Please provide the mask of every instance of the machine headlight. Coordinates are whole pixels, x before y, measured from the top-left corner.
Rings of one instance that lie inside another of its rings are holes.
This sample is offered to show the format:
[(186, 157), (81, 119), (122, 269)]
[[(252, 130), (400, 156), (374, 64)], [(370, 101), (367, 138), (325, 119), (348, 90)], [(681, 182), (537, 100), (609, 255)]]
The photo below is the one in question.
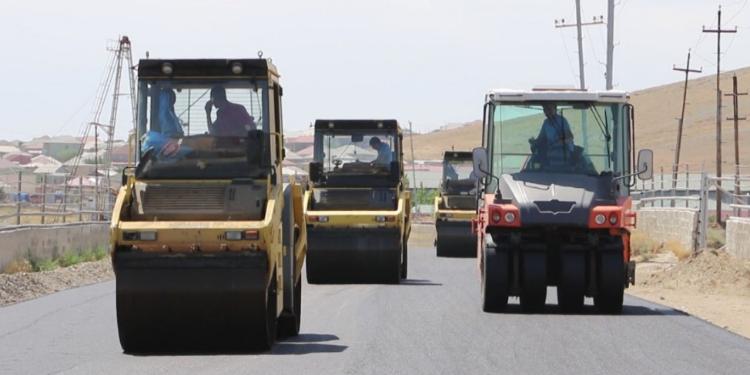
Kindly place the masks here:
[(157, 237), (156, 231), (140, 231), (142, 232), (133, 231), (131, 232), (123, 232), (123, 240), (130, 241), (155, 241)]
[(162, 73), (166, 75), (170, 75), (174, 72), (173, 65), (170, 63), (167, 62), (162, 64)]
[(611, 225), (616, 225), (618, 221), (617, 213), (611, 213), (609, 217), (609, 221)]
[(507, 223), (512, 223), (514, 222), (516, 218), (515, 214), (511, 212), (507, 212), (506, 214), (505, 212), (504, 218)]
[(238, 241), (243, 239), (243, 232), (241, 231), (226, 231), (225, 234), (225, 239), (231, 241)]
[(144, 232), (140, 232), (140, 240), (145, 241), (155, 241), (157, 237), (157, 233), (154, 231), (142, 231)]
[(501, 219), (501, 214), (498, 212), (494, 212), (492, 216), (492, 219), (493, 223), (499, 223)]
[(595, 223), (598, 225), (602, 225), (606, 222), (606, 218), (604, 214), (597, 214), (594, 219), (595, 219)]
[(242, 64), (238, 62), (234, 62), (231, 66), (231, 69), (232, 73), (238, 75), (242, 73), (243, 69)]

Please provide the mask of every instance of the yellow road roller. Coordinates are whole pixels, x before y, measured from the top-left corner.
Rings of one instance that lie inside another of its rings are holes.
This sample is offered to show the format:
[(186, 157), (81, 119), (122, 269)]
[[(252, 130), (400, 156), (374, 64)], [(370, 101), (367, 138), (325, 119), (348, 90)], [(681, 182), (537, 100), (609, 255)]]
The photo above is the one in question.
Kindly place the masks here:
[(437, 257), (475, 257), (477, 253), (476, 248), (476, 235), (472, 229), (472, 220), (476, 215), (477, 200), (476, 196), (477, 180), (474, 176), (473, 169), (472, 153), (467, 151), (446, 151), (444, 155), (442, 180), (439, 196), (435, 197), (434, 206), (434, 215), (436, 231), (436, 237), (435, 241), (436, 253)]
[(396, 120), (317, 120), (315, 124), (314, 147), (314, 160), (309, 167), (311, 187), (306, 192), (304, 202), (308, 239), (308, 250), (306, 265), (307, 280), (311, 283), (398, 283), (407, 277), (407, 244), (410, 232), (410, 209), (411, 197), (406, 188), (403, 172), (402, 133)]
[(123, 183), (114, 205), (111, 223), (112, 261), (116, 278), (116, 309), (120, 343), (125, 352), (247, 351), (268, 349), (277, 337), (295, 335), (299, 332), (301, 313), (301, 272), (307, 248), (306, 228), (302, 203), (304, 196), (303, 188), (293, 182), (285, 184), (282, 179), (283, 149), (281, 111), (282, 90), (276, 68), (267, 59), (162, 60), (146, 59), (138, 63), (138, 100), (134, 155), (135, 165), (123, 170)]

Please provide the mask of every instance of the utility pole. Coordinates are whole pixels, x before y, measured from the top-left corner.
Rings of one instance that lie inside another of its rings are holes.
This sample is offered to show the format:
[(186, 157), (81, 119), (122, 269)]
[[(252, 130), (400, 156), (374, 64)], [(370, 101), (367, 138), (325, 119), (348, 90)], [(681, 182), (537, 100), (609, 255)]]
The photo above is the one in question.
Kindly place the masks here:
[(603, 16), (594, 17), (592, 22), (582, 23), (581, 18), (581, 13), (580, 0), (576, 0), (576, 24), (566, 24), (564, 19), (559, 20), (555, 20), (555, 28), (576, 27), (577, 29), (577, 37), (579, 60), (579, 69), (580, 89), (584, 91), (586, 87), (585, 82), (583, 50), (582, 35), (582, 26), (595, 25), (604, 24)]
[(614, 9), (615, 7), (614, 0), (608, 0), (607, 29), (607, 51), (606, 74), (606, 90), (613, 90), (613, 63), (614, 41)]
[(717, 210), (717, 223), (722, 225), (722, 219), (721, 215), (722, 211), (721, 188), (721, 179), (722, 174), (721, 170), (722, 166), (722, 159), (721, 144), (722, 140), (721, 131), (721, 124), (722, 120), (721, 115), (721, 102), (722, 98), (720, 86), (720, 73), (721, 51), (721, 35), (724, 33), (736, 33), (737, 31), (736, 27), (733, 29), (721, 29), (721, 6), (719, 6), (718, 13), (717, 29), (706, 29), (704, 25), (703, 30), (704, 33), (717, 33), (717, 66), (716, 89), (717, 106), (716, 121), (716, 166), (717, 188), (716, 192)]
[[(738, 126), (739, 121), (745, 121), (746, 117), (739, 117), (739, 111), (738, 106), (739, 96), (744, 96), (749, 94), (746, 92), (738, 93), (738, 86), (736, 73), (733, 77), (733, 94), (726, 94), (724, 95), (733, 97), (733, 117), (726, 119), (734, 122), (734, 149), (735, 155), (734, 159), (735, 163), (735, 183), (734, 190), (735, 198), (734, 200), (737, 204), (737, 198), (740, 194), (739, 177), (740, 172), (739, 147), (739, 141), (738, 139), (739, 135)], [(739, 209), (735, 209), (736, 214)]]
[(96, 216), (97, 214), (97, 222), (99, 217), (99, 176), (98, 171), (99, 167), (98, 154), (98, 124), (94, 124), (94, 175), (95, 179), (94, 196), (94, 207), (95, 205), (94, 211), (97, 211)]
[(414, 134), (411, 121), (409, 121), (409, 126), (411, 151), (412, 169), (413, 182), (412, 180), (413, 187), (412, 189), (414, 196), (412, 197), (412, 201), (415, 207), (417, 203), (416, 200), (416, 182), (417, 184), (416, 175), (415, 164), (414, 146), (413, 142)]
[(672, 188), (676, 190), (677, 181), (678, 167), (680, 159), (681, 144), (686, 104), (686, 98), (690, 73), (701, 73), (703, 68), (696, 70), (690, 68), (691, 52), (689, 49), (687, 57), (686, 68), (678, 68), (673, 65), (673, 70), (683, 72), (685, 73), (685, 79), (684, 83), (682, 107), (678, 125), (678, 131), (673, 167), (672, 184)]

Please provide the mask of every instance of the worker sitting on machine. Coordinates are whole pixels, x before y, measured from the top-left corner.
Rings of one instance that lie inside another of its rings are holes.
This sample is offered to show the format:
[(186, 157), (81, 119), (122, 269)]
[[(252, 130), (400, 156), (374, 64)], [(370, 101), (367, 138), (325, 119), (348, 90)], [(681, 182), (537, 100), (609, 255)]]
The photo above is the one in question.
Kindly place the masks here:
[[(249, 115), (245, 107), (240, 104), (230, 102), (227, 100), (226, 89), (220, 85), (216, 85), (211, 89), (210, 98), (206, 103), (205, 108), (207, 119), (208, 128), (211, 135), (222, 137), (243, 137), (247, 136), (248, 132), (256, 129), (256, 124), (253, 116)], [(217, 108), (216, 121), (212, 121), (211, 114), (213, 106)]]
[(372, 165), (389, 167), (393, 159), (393, 153), (390, 147), (387, 143), (382, 142), (379, 138), (375, 136), (370, 139), (369, 144), (378, 154), (376, 159), (371, 162)]
[(546, 118), (543, 123), (539, 135), (535, 138), (529, 138), (532, 154), (531, 159), (524, 170), (549, 170), (559, 172), (580, 172), (590, 174), (595, 174), (596, 170), (592, 162), (584, 153), (583, 147), (576, 146), (569, 122), (561, 115), (557, 113), (557, 106), (553, 103), (544, 103), (543, 110)]
[(574, 137), (567, 120), (562, 115), (558, 114), (556, 105), (552, 103), (547, 103), (542, 106), (546, 118), (542, 124), (539, 135), (535, 138), (529, 140), (532, 152), (537, 162), (543, 166), (555, 168), (569, 165), (575, 149), (574, 141)]
[(179, 156), (183, 156), (190, 150), (181, 150), (180, 143), (184, 134), (182, 122), (176, 114), (174, 107), (176, 100), (176, 95), (172, 89), (168, 88), (162, 88), (157, 92), (158, 104), (158, 113), (157, 111), (159, 131), (152, 130), (146, 133), (142, 138), (143, 145), (142, 150), (143, 155), (152, 149), (155, 155), (164, 159), (173, 158)]

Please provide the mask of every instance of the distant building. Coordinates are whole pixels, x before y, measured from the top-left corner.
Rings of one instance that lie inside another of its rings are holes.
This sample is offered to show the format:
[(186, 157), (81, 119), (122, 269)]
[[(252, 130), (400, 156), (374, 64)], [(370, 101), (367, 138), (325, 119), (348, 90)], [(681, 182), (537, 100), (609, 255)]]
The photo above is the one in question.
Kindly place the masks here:
[(69, 160), (74, 157), (80, 152), (81, 146), (81, 141), (74, 137), (57, 137), (44, 142), (43, 147), (42, 154), (53, 158), (62, 162)]
[(2, 156), (2, 159), (15, 163), (22, 165), (28, 164), (32, 162), (32, 155), (24, 152), (11, 152), (13, 153), (8, 153)]
[(0, 157), (7, 155), (5, 154), (18, 153), (21, 151), (18, 147), (10, 145), (0, 145)]

